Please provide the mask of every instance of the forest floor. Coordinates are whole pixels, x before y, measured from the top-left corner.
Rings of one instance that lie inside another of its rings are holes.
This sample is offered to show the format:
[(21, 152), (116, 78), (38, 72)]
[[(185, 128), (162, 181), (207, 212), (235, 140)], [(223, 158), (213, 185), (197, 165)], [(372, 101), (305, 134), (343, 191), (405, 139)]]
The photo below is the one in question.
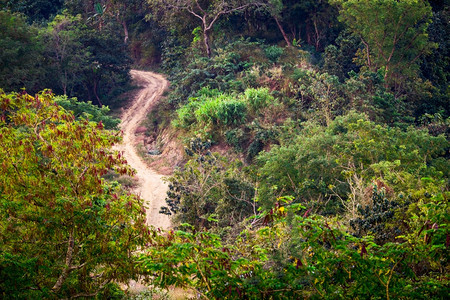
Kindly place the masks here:
[(127, 160), (129, 165), (136, 170), (136, 176), (138, 184), (132, 191), (143, 199), (147, 208), (147, 224), (163, 229), (167, 229), (171, 227), (171, 223), (168, 216), (159, 213), (160, 207), (165, 205), (165, 200), (167, 189), (167, 185), (162, 179), (163, 175), (157, 173), (146, 164), (138, 154), (136, 147), (138, 143), (136, 131), (139, 126), (146, 117), (148, 113), (155, 105), (162, 95), (168, 86), (168, 81), (161, 75), (145, 71), (132, 70), (131, 73), (134, 83), (140, 87), (139, 91), (135, 95), (131, 105), (125, 109), (121, 117), (121, 123), (120, 128), (123, 132), (123, 142), (114, 148), (119, 151), (123, 151), (124, 156)]

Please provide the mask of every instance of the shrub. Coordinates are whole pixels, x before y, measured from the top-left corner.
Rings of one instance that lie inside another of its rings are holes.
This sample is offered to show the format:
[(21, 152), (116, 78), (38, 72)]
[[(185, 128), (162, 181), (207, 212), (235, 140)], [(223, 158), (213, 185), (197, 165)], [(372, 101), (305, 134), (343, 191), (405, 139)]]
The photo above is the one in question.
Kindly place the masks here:
[(209, 127), (214, 124), (217, 124), (217, 112), (219, 108), (219, 106), (223, 98), (223, 95), (215, 98), (209, 98), (202, 102), (195, 112), (195, 115), (198, 123)]
[(225, 136), (226, 140), (227, 143), (232, 146), (238, 151), (242, 151), (245, 143), (247, 142), (249, 137), (246, 133), (242, 128), (234, 128), (236, 129), (231, 129), (225, 132)]
[(201, 98), (210, 98), (219, 96), (222, 93), (217, 89), (212, 89), (208, 86), (201, 88), (198, 92), (198, 96)]
[(247, 114), (247, 108), (244, 102), (236, 99), (227, 99), (220, 102), (217, 108), (217, 119), (220, 124), (225, 125), (238, 125), (244, 122)]
[(408, 194), (417, 188), (417, 182), (421, 177), (441, 178), (448, 168), (439, 157), (445, 152), (449, 145), (444, 136), (434, 137), (424, 131), (411, 128), (406, 131), (390, 127), (384, 127), (367, 120), (367, 116), (351, 113), (345, 116), (337, 118), (327, 127), (307, 122), (303, 123), (303, 128), (300, 134), (293, 137), (289, 136), (281, 140), (280, 145), (273, 146), (270, 152), (265, 153), (258, 158), (262, 165), (259, 171), (261, 178), (261, 187), (259, 194), (262, 203), (274, 197), (272, 186), (276, 186), (286, 194), (290, 194), (300, 201), (319, 208), (321, 212), (338, 213), (342, 202), (344, 207), (353, 199), (358, 203), (362, 193), (356, 193), (352, 189), (362, 190), (369, 186), (373, 180), (379, 179), (396, 191), (396, 195), (402, 192)]
[[(220, 126), (239, 125), (245, 120), (247, 113), (247, 108), (245, 103), (241, 100), (236, 99), (228, 95), (220, 94), (216, 97), (198, 98), (191, 98), (190, 102), (177, 111), (179, 119), (174, 124), (184, 128), (185, 128), (197, 121), (198, 125), (204, 128), (206, 127), (210, 129), (215, 126)], [(214, 90), (203, 89), (201, 93), (209, 93)]]
[(283, 53), (283, 48), (281, 48), (277, 46), (273, 45), (275, 46), (270, 46), (265, 49), (265, 54), (266, 56), (271, 62), (276, 63), (280, 57)]
[(252, 162), (255, 157), (263, 150), (264, 144), (260, 139), (255, 139), (249, 146), (248, 150), (247, 151), (246, 161), (248, 162)]
[(198, 107), (200, 107), (200, 103), (197, 100), (197, 98), (190, 98), (189, 103), (179, 108), (177, 111), (178, 119), (174, 120), (173, 125), (176, 127), (186, 128), (188, 127), (196, 121), (196, 117), (195, 112)]
[(209, 152), (210, 142), (205, 142), (199, 139), (195, 139), (190, 142), (190, 147), (186, 149), (186, 153), (190, 156), (190, 160), (184, 165), (183, 169), (176, 169), (172, 175), (166, 179), (169, 187), (166, 200), (167, 206), (162, 208), (160, 212), (174, 216), (172, 220), (176, 226), (185, 223), (193, 225), (196, 229), (213, 227), (215, 222), (219, 222), (222, 226), (229, 226), (241, 221), (253, 212), (251, 201), (254, 195), (252, 184), (247, 181), (244, 174), (240, 169), (242, 165), (239, 161), (231, 161), (215, 153)]
[(267, 88), (260, 88), (256, 89), (254, 88), (250, 88), (245, 90), (243, 99), (249, 104), (251, 110), (255, 113), (260, 109), (265, 107), (266, 106), (271, 102), (275, 99), (274, 98), (270, 93), (269, 89)]

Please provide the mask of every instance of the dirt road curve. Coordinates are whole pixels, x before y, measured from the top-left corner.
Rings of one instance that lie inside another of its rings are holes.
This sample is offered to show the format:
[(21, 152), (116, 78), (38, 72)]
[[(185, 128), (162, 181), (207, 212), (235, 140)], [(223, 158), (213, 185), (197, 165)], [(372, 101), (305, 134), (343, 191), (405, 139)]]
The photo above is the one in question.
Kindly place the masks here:
[(147, 210), (147, 224), (164, 229), (170, 228), (171, 224), (168, 216), (159, 214), (160, 207), (165, 205), (165, 198), (167, 189), (167, 185), (162, 180), (162, 176), (151, 170), (139, 156), (136, 151), (136, 140), (135, 131), (153, 105), (160, 97), (168, 85), (168, 82), (160, 75), (151, 72), (132, 70), (131, 75), (135, 84), (143, 87), (137, 94), (131, 106), (123, 114), (121, 118), (122, 120), (120, 127), (124, 134), (122, 143), (114, 148), (123, 152), (130, 166), (137, 171), (136, 175), (139, 181), (139, 186), (133, 191), (138, 195), (145, 200)]

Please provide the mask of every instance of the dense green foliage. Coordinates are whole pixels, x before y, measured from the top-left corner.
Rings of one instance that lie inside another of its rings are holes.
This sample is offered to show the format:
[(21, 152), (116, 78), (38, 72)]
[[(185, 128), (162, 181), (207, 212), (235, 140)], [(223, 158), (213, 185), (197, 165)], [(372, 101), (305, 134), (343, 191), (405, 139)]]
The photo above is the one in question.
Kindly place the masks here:
[(28, 25), (24, 16), (5, 11), (0, 11), (0, 25), (1, 29), (0, 42), (4, 50), (0, 57), (0, 87), (7, 91), (15, 91), (23, 88), (31, 92), (37, 92), (45, 88), (50, 88), (56, 93), (94, 102), (99, 105), (107, 104), (117, 106), (119, 95), (128, 89), (129, 71), (131, 63), (122, 40), (114, 31), (114, 24), (103, 27), (101, 31), (91, 26), (87, 25), (80, 15), (73, 16), (65, 12), (54, 17), (52, 21), (44, 25)]
[(2, 50), (0, 54), (0, 87), (13, 90), (17, 90), (27, 85), (31, 90), (36, 86), (39, 75), (39, 60), (42, 60), (41, 51), (41, 47), (36, 39), (38, 29), (28, 25), (20, 15), (14, 15), (4, 11), (0, 11), (0, 47)]
[[(444, 34), (438, 19), (447, 16), (443, 7), (433, 18), (432, 7), (425, 1), (351, 1), (309, 2), (271, 1), (249, 13), (252, 22), (263, 16), (274, 19), (286, 48), (252, 39), (251, 28), (245, 31), (251, 39), (236, 39), (222, 32), (234, 26), (225, 22), (216, 25), (210, 51), (199, 43), (201, 28), (193, 29), (191, 43), (185, 43), (186, 33), (172, 23), (172, 44), (162, 51), (163, 67), (174, 84), (166, 103), (177, 111), (172, 125), (188, 141), (186, 163), (167, 179), (170, 187), (164, 212), (172, 215), (178, 230), (159, 238), (142, 258), (143, 272), (149, 272), (151, 283), (164, 287), (172, 284), (194, 288), (205, 298), (287, 299), (298, 298), (328, 299), (381, 298), (444, 298), (447, 289), (449, 217), (448, 202), (449, 163), (448, 158), (448, 90), (439, 82), (447, 76)], [(288, 19), (305, 14), (306, 27), (297, 34), (308, 39), (291, 39), (285, 28), (296, 28)], [(236, 164), (211, 150), (230, 146), (245, 165)], [(440, 67), (432, 67), (435, 59), (441, 63)], [(343, 24), (337, 26), (337, 14)], [(323, 51), (322, 59), (316, 51)]]
[(62, 8), (65, 1), (63, 0), (5, 0), (0, 4), (4, 7), (13, 12), (20, 13), (27, 16), (30, 23), (35, 22), (42, 22), (56, 15)]
[(124, 281), (135, 276), (133, 252), (142, 244), (147, 233), (142, 201), (135, 196), (125, 192), (117, 183), (106, 182), (102, 177), (110, 168), (121, 174), (133, 174), (119, 153), (110, 150), (111, 146), (121, 140), (117, 133), (105, 130), (102, 123), (92, 122), (83, 117), (77, 120), (71, 112), (67, 112), (55, 102), (51, 93), (47, 90), (33, 97), (25, 93), (7, 95), (1, 90), (0, 101), (2, 112), (0, 120), (0, 157), (2, 162), (0, 166), (0, 211), (1, 217), (0, 230), (0, 293), (2, 297), (19, 298), (52, 298), (94, 296), (108, 285), (119, 280)]
[(67, 110), (72, 112), (76, 118), (82, 118), (99, 123), (100, 122), (102, 123), (105, 129), (117, 129), (120, 122), (120, 119), (115, 118), (108, 115), (109, 109), (106, 105), (100, 108), (96, 106), (89, 102), (83, 102), (79, 101), (75, 98), (68, 98), (65, 96), (54, 97), (55, 102), (62, 107)]
[[(0, 170), (0, 296), (6, 298), (74, 298), (79, 297), (120, 298), (123, 294), (116, 283), (138, 278), (162, 290), (174, 286), (193, 289), (196, 296), (206, 299), (443, 299), (448, 295), (449, 216), (449, 103), (448, 2), (440, 0), (226, 0), (222, 1), (190, 0), (81, 0), (47, 1), (14, 0), (0, 2)], [(121, 94), (129, 89), (130, 65), (142, 68), (158, 68), (168, 76), (172, 86), (149, 117), (154, 132), (173, 132), (186, 147), (183, 160), (166, 180), (170, 188), (162, 212), (172, 216), (173, 230), (159, 232), (146, 228), (141, 199), (127, 192), (117, 183), (105, 179), (113, 173), (130, 173), (123, 158), (109, 148), (118, 141), (118, 120), (108, 116), (108, 105), (120, 105)]]
[(192, 158), (184, 167), (184, 171), (176, 170), (169, 180), (169, 188), (167, 201), (168, 207), (163, 208), (164, 213), (174, 216), (173, 221), (177, 223), (188, 223), (198, 229), (209, 228), (217, 222), (220, 227), (230, 226), (255, 213), (256, 204), (253, 199), (255, 192), (251, 182), (246, 179), (242, 167), (242, 163), (235, 161), (231, 163), (222, 156), (209, 152), (210, 143), (203, 142), (199, 139), (195, 139), (190, 142), (190, 146), (186, 151)]
[[(280, 146), (274, 146), (270, 151), (260, 156), (259, 160), (262, 165), (259, 171), (261, 178), (260, 198), (263, 203), (269, 202), (268, 207), (272, 206), (271, 200), (280, 192), (293, 196), (304, 204), (309, 203), (312, 207), (324, 205), (337, 208), (341, 203), (354, 217), (357, 206), (367, 201), (364, 190), (375, 180), (381, 180), (397, 193), (409, 194), (419, 186), (420, 178), (426, 177), (438, 180), (448, 177), (449, 164), (441, 158), (449, 146), (444, 136), (435, 137), (422, 130), (410, 128), (406, 131), (395, 128), (386, 127), (370, 122), (364, 115), (350, 114), (344, 117), (337, 117), (327, 128), (313, 123), (304, 123), (298, 134), (292, 136), (291, 132), (280, 140)], [(275, 192), (272, 186), (276, 186)]]
[(405, 0), (401, 1), (391, 0), (378, 1), (375, 6), (372, 1), (336, 0), (331, 2), (341, 5), (340, 12), (340, 18), (350, 29), (361, 38), (364, 48), (359, 51), (358, 56), (361, 60), (363, 65), (372, 71), (383, 70), (385, 79), (389, 83), (400, 85), (403, 76), (413, 76), (417, 65), (418, 58), (435, 46), (428, 41), (427, 28), (431, 20), (432, 10), (427, 1)]
[(217, 235), (202, 231), (194, 232), (185, 225), (179, 230), (158, 238), (142, 259), (143, 271), (155, 275), (152, 283), (164, 287), (174, 284), (187, 287), (196, 286), (205, 298), (235, 299), (239, 298), (262, 299), (290, 299), (297, 298), (332, 299), (377, 298), (444, 299), (448, 289), (444, 279), (448, 270), (447, 242), (449, 220), (447, 198), (439, 193), (425, 201), (421, 201), (409, 212), (408, 231), (393, 242), (382, 244), (375, 243), (373, 236), (355, 237), (346, 232), (346, 228), (336, 221), (315, 215), (309, 216), (302, 206), (291, 204), (290, 198), (280, 198), (274, 209), (262, 213), (258, 219), (264, 223), (256, 230), (245, 230), (230, 244), (224, 244)]
[(77, 97), (94, 102), (100, 105), (106, 100), (108, 104), (115, 104), (111, 101), (125, 90), (126, 84), (129, 79), (129, 61), (124, 52), (124, 48), (119, 37), (106, 28), (99, 32), (86, 26), (80, 16), (73, 17), (69, 15), (59, 15), (41, 32), (44, 43), (48, 46), (44, 54), (48, 60), (51, 73), (47, 76), (49, 81), (57, 84), (50, 85), (54, 91), (61, 94)]

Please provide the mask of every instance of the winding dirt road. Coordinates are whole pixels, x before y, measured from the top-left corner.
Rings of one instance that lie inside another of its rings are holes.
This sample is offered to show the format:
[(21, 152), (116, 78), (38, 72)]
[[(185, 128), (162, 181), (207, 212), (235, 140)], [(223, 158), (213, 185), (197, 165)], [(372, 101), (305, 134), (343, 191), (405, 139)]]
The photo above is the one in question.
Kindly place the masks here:
[(162, 175), (158, 174), (147, 166), (145, 162), (138, 155), (135, 147), (137, 143), (135, 134), (136, 130), (151, 108), (160, 97), (169, 84), (163, 76), (151, 72), (132, 70), (131, 75), (134, 82), (143, 88), (137, 94), (131, 106), (125, 110), (121, 118), (122, 120), (120, 127), (124, 134), (122, 143), (114, 148), (117, 150), (122, 151), (130, 166), (136, 170), (136, 176), (138, 179), (138, 187), (132, 191), (141, 197), (145, 202), (147, 209), (147, 224), (163, 229), (168, 229), (171, 225), (170, 219), (167, 215), (159, 214), (160, 207), (165, 205), (165, 201), (167, 186), (162, 180)]

